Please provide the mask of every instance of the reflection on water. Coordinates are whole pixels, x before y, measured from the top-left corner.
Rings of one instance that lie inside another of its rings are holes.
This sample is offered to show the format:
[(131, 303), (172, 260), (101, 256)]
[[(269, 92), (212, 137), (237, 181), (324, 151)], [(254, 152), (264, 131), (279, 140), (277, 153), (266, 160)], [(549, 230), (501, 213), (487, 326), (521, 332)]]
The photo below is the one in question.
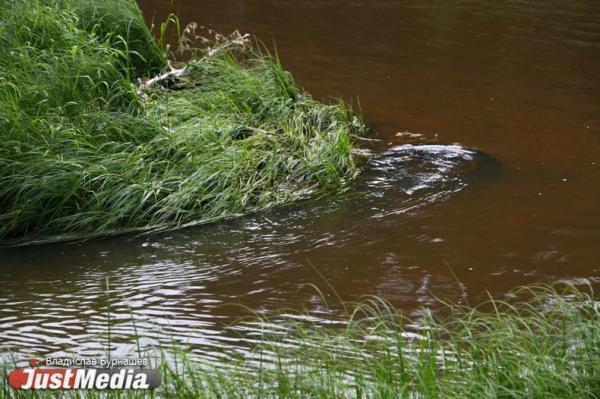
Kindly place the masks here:
[[(238, 29), (255, 33), (266, 42), (275, 37), (283, 62), (301, 84), (318, 98), (360, 96), (361, 107), (386, 148), (364, 165), (360, 181), (348, 192), (217, 224), (156, 235), (93, 240), (88, 242), (0, 250), (0, 351), (48, 354), (73, 348), (81, 354), (104, 350), (107, 311), (110, 305), (116, 351), (131, 349), (132, 317), (145, 340), (188, 342), (204, 357), (218, 356), (222, 347), (242, 349), (261, 332), (252, 323), (236, 327), (243, 335), (232, 334), (223, 327), (249, 310), (261, 313), (305, 304), (325, 321), (336, 311), (335, 298), (319, 275), (323, 274), (343, 299), (352, 300), (370, 294), (384, 297), (413, 315), (423, 306), (435, 306), (435, 297), (459, 300), (464, 289), (472, 302), (484, 298), (487, 291), (498, 295), (520, 284), (585, 277), (600, 285), (600, 185), (600, 3), (591, 1), (510, 2), (436, 1), (230, 1), (226, 2), (143, 0), (148, 19), (161, 19), (174, 10), (185, 23), (194, 20), (223, 32)], [(395, 132), (405, 130), (439, 136), (441, 142), (458, 142), (479, 152), (452, 145), (401, 146)], [(111, 286), (110, 302), (103, 287), (107, 276)], [(322, 299), (311, 284), (317, 285), (326, 296)], [(463, 283), (459, 288), (448, 266)], [(324, 298), (334, 309), (326, 309)]]
[[(33, 353), (47, 353), (69, 348), (88, 354), (104, 350), (101, 338), (107, 330), (107, 317), (110, 312), (112, 335), (128, 345), (115, 344), (119, 352), (133, 348), (132, 329), (134, 320), (140, 335), (148, 339), (163, 331), (161, 340), (167, 344), (172, 338), (205, 351), (242, 344), (256, 328), (243, 327), (247, 338), (241, 339), (220, 331), (232, 316), (245, 313), (241, 306), (250, 306), (258, 311), (292, 306), (302, 297), (313, 304), (311, 310), (327, 315), (322, 299), (308, 284), (324, 285), (309, 262), (314, 261), (334, 286), (338, 284), (338, 272), (366, 282), (366, 269), (388, 264), (386, 273), (369, 273), (374, 291), (399, 290), (410, 302), (417, 292), (427, 296), (428, 277), (421, 279), (417, 290), (399, 278), (389, 278), (388, 273), (395, 268), (392, 254), (375, 266), (372, 261), (362, 265), (365, 271), (350, 271), (351, 264), (348, 260), (363, 254), (366, 246), (374, 244), (370, 233), (377, 227), (402, 224), (403, 220), (419, 213), (422, 208), (432, 207), (490, 173), (498, 171), (498, 163), (483, 154), (457, 146), (431, 145), (406, 145), (388, 149), (364, 165), (359, 182), (346, 193), (219, 224), (167, 234), (137, 238), (116, 238), (69, 245), (51, 245), (30, 250), (19, 248), (5, 249), (4, 292), (0, 305), (8, 316), (1, 319), (0, 339)], [(339, 269), (328, 270), (333, 261), (323, 262), (324, 257), (332, 257)], [(110, 294), (105, 291), (105, 275), (109, 278)], [(442, 239), (431, 237), (431, 243)]]

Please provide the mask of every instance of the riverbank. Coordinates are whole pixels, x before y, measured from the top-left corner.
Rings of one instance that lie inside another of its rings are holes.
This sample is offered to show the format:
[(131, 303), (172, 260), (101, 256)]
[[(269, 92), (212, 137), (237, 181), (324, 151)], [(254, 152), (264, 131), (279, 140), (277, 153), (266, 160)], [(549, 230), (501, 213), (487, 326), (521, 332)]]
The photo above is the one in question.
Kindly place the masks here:
[(6, 243), (75, 239), (137, 231), (157, 230), (218, 220), (341, 189), (357, 174), (351, 154), (352, 136), (362, 134), (364, 128), (358, 117), (344, 104), (324, 105), (296, 86), (292, 77), (277, 60), (241, 35), (199, 50), (189, 64), (177, 66), (181, 73), (174, 77), (165, 52), (154, 40), (133, 0), (24, 2), (3, 0), (0, 20), (0, 129), (3, 135), (0, 150), (0, 240)]
[[(218, 365), (191, 359), (182, 348), (162, 349), (162, 357), (154, 364), (162, 376), (162, 386), (150, 397), (233, 398), (253, 397), (276, 398), (414, 398), (597, 398), (600, 393), (600, 308), (591, 289), (571, 286), (563, 287), (558, 291), (551, 287), (540, 286), (517, 289), (504, 301), (495, 300), (477, 307), (446, 305), (445, 317), (434, 317), (426, 311), (420, 320), (408, 320), (397, 310), (380, 299), (372, 298), (348, 309), (348, 316), (341, 324), (327, 326), (312, 324), (307, 313), (298, 314), (294, 323), (288, 321), (278, 334), (265, 335), (249, 355), (234, 357)], [(15, 391), (7, 387), (2, 390), (2, 397), (27, 398), (53, 397), (53, 393)], [(106, 397), (101, 392), (62, 392), (62, 397)], [(147, 392), (112, 392), (107, 396), (125, 398), (146, 397)], [(256, 320), (267, 324), (270, 319)]]

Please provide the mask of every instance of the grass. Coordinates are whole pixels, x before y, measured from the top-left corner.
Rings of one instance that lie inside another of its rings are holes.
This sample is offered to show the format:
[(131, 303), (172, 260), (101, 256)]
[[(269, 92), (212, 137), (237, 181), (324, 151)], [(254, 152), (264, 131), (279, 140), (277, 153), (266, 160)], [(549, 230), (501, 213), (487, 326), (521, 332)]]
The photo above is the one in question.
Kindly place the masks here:
[[(181, 347), (164, 350), (156, 365), (163, 377), (163, 385), (155, 392), (111, 392), (108, 397), (136, 398), (144, 396), (190, 398), (498, 398), (600, 398), (600, 309), (593, 292), (569, 286), (559, 291), (551, 287), (542, 286), (518, 289), (513, 298), (506, 301), (494, 300), (478, 308), (446, 305), (446, 317), (436, 318), (427, 313), (418, 321), (407, 320), (392, 306), (376, 298), (369, 299), (356, 306), (342, 327), (306, 322), (284, 322), (284, 333), (265, 335), (250, 356), (216, 365), (203, 363), (190, 358)], [(46, 392), (21, 392), (5, 388), (0, 392), (4, 397), (25, 398), (47, 398), (54, 394)], [(62, 392), (61, 397), (104, 397), (100, 392)]]
[[(168, 68), (165, 54), (152, 39), (134, 2), (123, 0), (0, 0), (0, 239), (6, 243), (75, 238), (172, 227), (205, 222), (257, 210), (344, 188), (357, 172), (351, 156), (351, 135), (362, 133), (362, 125), (344, 104), (319, 104), (297, 86), (276, 58), (246, 44), (229, 48), (224, 42), (187, 63), (185, 77), (151, 87), (137, 83)], [(349, 315), (343, 328), (304, 323), (289, 324), (284, 335), (266, 335), (250, 357), (231, 361), (227, 364), (205, 364), (189, 357), (182, 348), (164, 349), (156, 365), (165, 381), (154, 397), (373, 398), (600, 398), (600, 311), (593, 294), (567, 287), (566, 293), (544, 288), (520, 290), (528, 300), (491, 301), (486, 308), (448, 307), (449, 317), (440, 320), (426, 314), (415, 333), (412, 324), (390, 305), (376, 299), (363, 302)], [(1, 385), (0, 397), (147, 397), (146, 392), (18, 392)]]
[(297, 86), (276, 57), (245, 41), (229, 47), (224, 40), (211, 49), (200, 50), (185, 67), (186, 77), (149, 86), (139, 82), (169, 70), (165, 54), (152, 37), (135, 3), (129, 0), (0, 0), (0, 211), (0, 242), (7, 244), (91, 237), (133, 231), (156, 230), (212, 221), (287, 203), (306, 197), (344, 189), (357, 172), (351, 154), (351, 135), (362, 133), (362, 125), (354, 113), (342, 103), (328, 105), (315, 101)]

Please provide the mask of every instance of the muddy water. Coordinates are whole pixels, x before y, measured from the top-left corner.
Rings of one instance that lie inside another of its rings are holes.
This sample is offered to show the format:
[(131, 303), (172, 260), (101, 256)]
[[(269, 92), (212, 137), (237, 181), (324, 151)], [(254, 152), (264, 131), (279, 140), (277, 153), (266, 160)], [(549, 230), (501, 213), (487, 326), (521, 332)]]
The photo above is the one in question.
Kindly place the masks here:
[[(252, 326), (238, 327), (246, 331), (242, 338), (222, 327), (249, 309), (259, 312), (305, 305), (325, 319), (332, 317), (311, 283), (320, 288), (329, 302), (336, 302), (321, 273), (346, 301), (373, 294), (384, 297), (413, 315), (425, 306), (436, 306), (436, 297), (458, 301), (464, 290), (473, 302), (484, 298), (487, 290), (497, 296), (520, 284), (587, 278), (600, 287), (600, 3), (593, 1), (476, 1), (283, 1), (227, 2), (141, 0), (149, 21), (177, 12), (184, 23), (194, 20), (217, 30), (251, 32), (268, 42), (275, 38), (284, 66), (317, 98), (336, 96), (360, 100), (361, 109), (386, 148), (378, 158), (366, 164), (361, 178), (349, 193), (212, 225), (144, 237), (124, 237), (86, 242), (0, 250), (0, 351), (47, 354), (68, 350), (84, 353), (102, 351), (109, 303), (116, 351), (131, 349), (132, 316), (144, 340), (175, 340), (190, 344), (198, 354), (217, 357), (221, 347), (240, 348), (253, 339)], [(401, 147), (396, 132), (409, 130), (438, 141), (426, 147)], [(109, 300), (104, 288), (107, 277), (111, 288)], [(441, 143), (462, 145), (440, 147)], [(457, 283), (448, 266), (462, 283)]]

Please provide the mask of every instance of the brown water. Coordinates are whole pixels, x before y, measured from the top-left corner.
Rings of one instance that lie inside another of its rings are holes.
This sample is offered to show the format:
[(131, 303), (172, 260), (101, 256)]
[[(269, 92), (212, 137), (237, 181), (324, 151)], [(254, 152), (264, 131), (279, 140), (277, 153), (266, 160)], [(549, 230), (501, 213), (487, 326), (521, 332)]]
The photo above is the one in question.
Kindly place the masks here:
[[(521, 284), (586, 278), (600, 287), (600, 1), (350, 1), (171, 1), (145, 0), (140, 2), (149, 19), (163, 20), (169, 12), (177, 12), (184, 23), (194, 20), (224, 33), (236, 29), (253, 33), (268, 43), (275, 38), (283, 62), (301, 85), (318, 98), (359, 98), (366, 119), (390, 150), (367, 165), (358, 186), (343, 196), (321, 199), (214, 225), (143, 237), (124, 237), (79, 243), (0, 250), (0, 351), (45, 354), (71, 349), (81, 354), (104, 350), (100, 336), (105, 331), (107, 305), (110, 301), (117, 352), (131, 348), (132, 315), (144, 340), (189, 342), (197, 353), (217, 357), (221, 348), (242, 348), (257, 330), (250, 325), (240, 326), (245, 338), (233, 335), (222, 326), (246, 312), (239, 304), (259, 312), (306, 305), (319, 317), (331, 317), (311, 283), (321, 288), (332, 303), (336, 301), (314, 267), (318, 269), (346, 301), (370, 294), (384, 297), (412, 315), (424, 306), (436, 306), (434, 296), (457, 301), (463, 289), (473, 302), (485, 298), (487, 290), (496, 297)], [(467, 148), (477, 148), (490, 158), (456, 147), (397, 148), (396, 131), (420, 132), (443, 143), (458, 143)], [(108, 301), (103, 284), (108, 276), (112, 295)], [(461, 280), (458, 285), (447, 264)]]

